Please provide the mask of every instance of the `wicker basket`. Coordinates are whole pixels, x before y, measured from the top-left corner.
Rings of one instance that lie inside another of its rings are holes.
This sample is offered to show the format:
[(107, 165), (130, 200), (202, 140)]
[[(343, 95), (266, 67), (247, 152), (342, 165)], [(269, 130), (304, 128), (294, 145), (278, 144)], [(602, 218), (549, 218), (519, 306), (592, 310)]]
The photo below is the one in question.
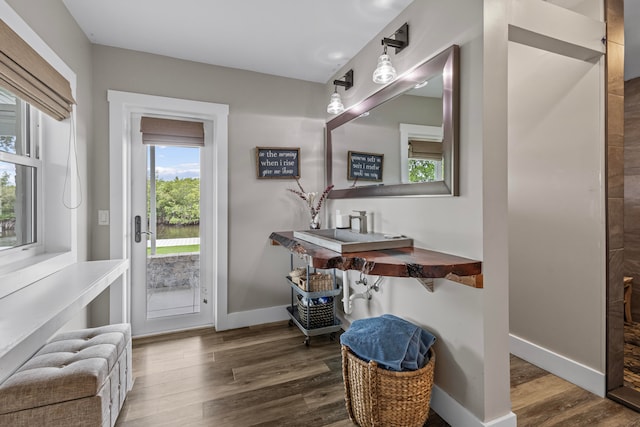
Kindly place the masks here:
[(333, 277), (329, 274), (318, 273), (314, 273), (309, 275), (309, 280), (307, 283), (307, 276), (300, 276), (297, 285), (303, 290), (307, 292), (318, 292), (332, 290), (333, 288)]
[(306, 277), (306, 271), (307, 271), (305, 267), (297, 267), (299, 268), (294, 268), (289, 274), (292, 280), (296, 280), (301, 277), (304, 276)]
[(406, 371), (398, 372), (379, 368), (375, 361), (367, 362), (359, 358), (346, 346), (342, 346), (342, 366), (345, 389), (345, 401), (350, 420), (362, 427), (384, 426), (395, 427), (422, 427), (428, 417), (433, 380), (435, 360), (435, 353), (431, 347), (429, 362), (424, 367), (414, 371)]
[(333, 278), (331, 274), (321, 273), (315, 273), (309, 274), (309, 283), (307, 283), (307, 275), (306, 270), (303, 266), (302, 268), (297, 268), (289, 273), (290, 280), (298, 286), (301, 290), (308, 292), (319, 292), (333, 290), (334, 286)]
[[(307, 329), (314, 329), (334, 325), (334, 310), (333, 301), (326, 303), (306, 306), (301, 299), (298, 299), (298, 311), (301, 324)], [(307, 318), (309, 318), (309, 324), (307, 324)]]

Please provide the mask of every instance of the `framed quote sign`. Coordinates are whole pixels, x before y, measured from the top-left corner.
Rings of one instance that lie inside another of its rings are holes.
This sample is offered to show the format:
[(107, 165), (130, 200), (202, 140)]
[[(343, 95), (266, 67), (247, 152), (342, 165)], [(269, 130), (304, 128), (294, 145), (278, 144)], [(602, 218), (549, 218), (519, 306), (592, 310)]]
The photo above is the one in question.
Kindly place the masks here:
[(350, 151), (348, 153), (348, 180), (355, 180), (382, 181), (383, 173), (383, 162), (384, 154), (367, 153)]
[(256, 164), (257, 178), (261, 179), (278, 178), (284, 179), (287, 178), (300, 178), (300, 164), (299, 162), (300, 148), (260, 147), (256, 147)]

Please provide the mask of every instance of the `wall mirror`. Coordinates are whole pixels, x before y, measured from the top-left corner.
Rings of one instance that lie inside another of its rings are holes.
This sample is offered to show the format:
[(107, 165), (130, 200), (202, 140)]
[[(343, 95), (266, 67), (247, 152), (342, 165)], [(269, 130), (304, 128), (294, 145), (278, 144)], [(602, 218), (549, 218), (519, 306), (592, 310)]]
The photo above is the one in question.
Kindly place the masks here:
[(326, 145), (326, 183), (336, 185), (328, 198), (386, 197), (403, 196), (458, 195), (459, 74), (459, 46), (454, 45), (421, 64), (359, 103), (327, 122)]

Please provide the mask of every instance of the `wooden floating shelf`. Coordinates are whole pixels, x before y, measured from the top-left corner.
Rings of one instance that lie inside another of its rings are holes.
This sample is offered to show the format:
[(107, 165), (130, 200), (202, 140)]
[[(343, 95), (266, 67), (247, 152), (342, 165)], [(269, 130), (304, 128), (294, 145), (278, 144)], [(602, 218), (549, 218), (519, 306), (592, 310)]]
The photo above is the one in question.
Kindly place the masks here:
[(349, 253), (341, 254), (307, 242), (294, 238), (293, 231), (271, 232), (270, 238), (273, 244), (282, 245), (290, 251), (301, 256), (308, 257), (311, 266), (322, 269), (335, 268), (342, 270), (353, 270), (364, 271), (368, 274), (380, 276), (416, 278), (429, 290), (433, 290), (433, 279), (442, 278), (475, 288), (483, 288), (482, 262), (470, 259), (435, 251), (412, 247)]

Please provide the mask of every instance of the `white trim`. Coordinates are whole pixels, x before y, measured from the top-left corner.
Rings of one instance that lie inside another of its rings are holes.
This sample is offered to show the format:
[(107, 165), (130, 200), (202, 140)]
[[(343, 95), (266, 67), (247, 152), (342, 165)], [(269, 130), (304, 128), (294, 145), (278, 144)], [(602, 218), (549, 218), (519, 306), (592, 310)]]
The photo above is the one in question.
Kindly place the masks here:
[(524, 0), (512, 0), (510, 7), (510, 13), (508, 27), (508, 37), (510, 41), (582, 60), (591, 60), (603, 56), (606, 52), (606, 46), (600, 40), (606, 36), (606, 24), (601, 20), (597, 20), (549, 2)]
[[(281, 321), (289, 319), (286, 309), (290, 305), (285, 305), (283, 306), (278, 306), (258, 309), (240, 312), (236, 312), (228, 313), (226, 327), (225, 329), (233, 329)], [(215, 330), (221, 330), (217, 325)]]
[(179, 333), (183, 332), (192, 331), (199, 331), (211, 329), (215, 329), (214, 324), (204, 325), (196, 327), (191, 327), (179, 328), (158, 332), (144, 334), (140, 334), (132, 338), (137, 339), (147, 338), (161, 336), (165, 336), (165, 337), (169, 334)]
[(606, 381), (605, 374), (582, 364), (510, 333), (510, 353), (576, 385), (585, 389), (601, 397), (605, 397), (606, 393)]
[[(193, 118), (213, 122), (213, 153), (214, 169), (213, 186), (215, 218), (215, 233), (217, 237), (215, 242), (213, 266), (214, 273), (213, 292), (215, 296), (215, 321), (216, 329), (221, 330), (227, 329), (228, 243), (228, 105), (109, 90), (108, 95), (109, 106), (110, 182), (110, 204), (111, 216), (110, 239), (110, 257), (114, 259), (122, 258), (130, 259), (131, 230), (128, 211), (131, 204), (131, 186), (129, 145), (130, 127), (130, 117), (132, 113), (152, 110), (157, 114), (174, 115), (178, 112), (186, 114)], [(126, 276), (111, 286), (110, 311), (110, 322), (125, 322), (130, 320), (130, 270)]]
[(516, 415), (512, 412), (501, 417), (488, 421), (484, 422), (479, 419), (458, 402), (436, 385), (433, 385), (430, 407), (442, 418), (449, 424), (453, 426), (476, 427), (517, 427), (517, 421)]

